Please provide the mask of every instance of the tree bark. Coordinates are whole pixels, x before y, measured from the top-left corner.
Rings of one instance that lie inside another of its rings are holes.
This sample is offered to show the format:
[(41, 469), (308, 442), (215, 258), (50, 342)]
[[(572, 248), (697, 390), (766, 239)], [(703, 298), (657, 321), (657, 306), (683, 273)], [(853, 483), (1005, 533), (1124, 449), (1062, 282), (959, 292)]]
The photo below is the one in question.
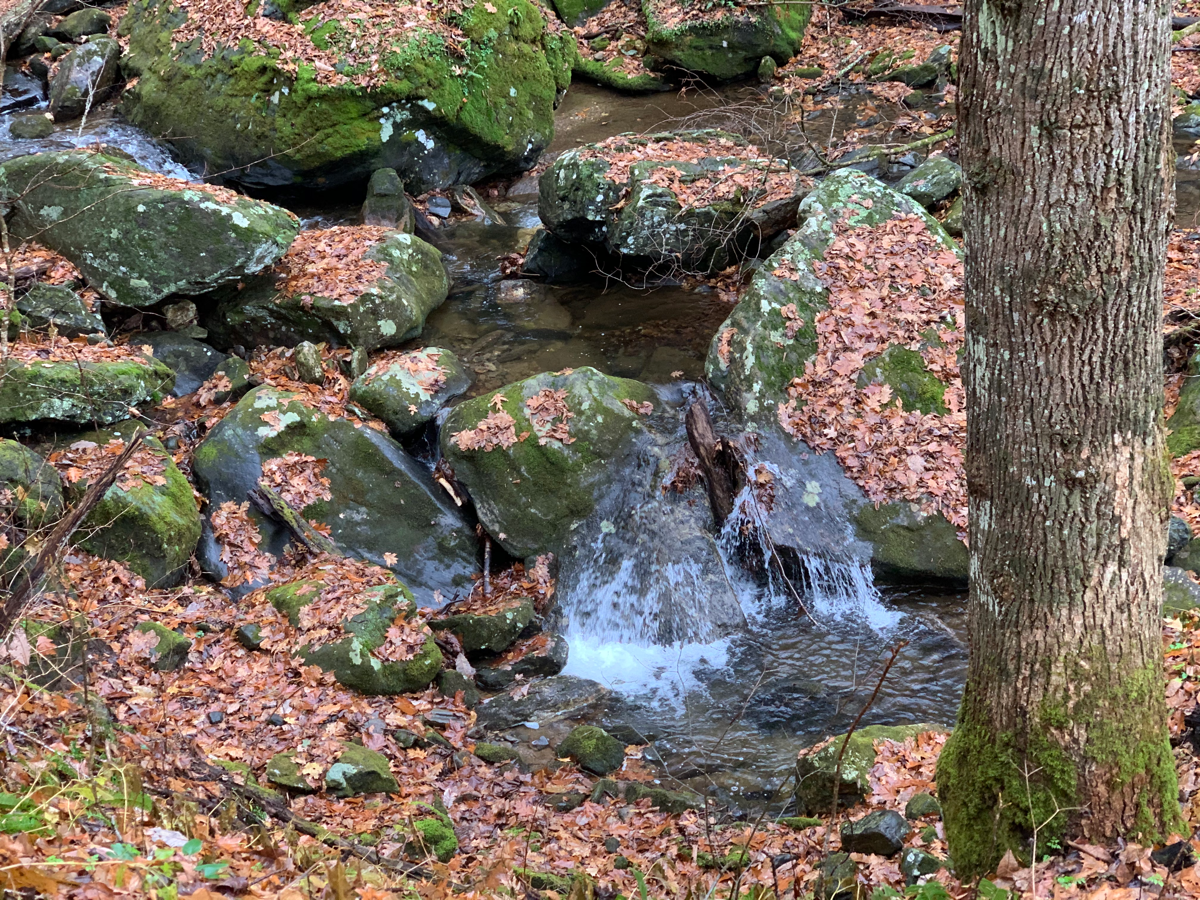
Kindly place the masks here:
[(1176, 779), (1166, 726), (1161, 639), (1161, 580), (1170, 485), (1162, 428), (1161, 303), (1174, 180), (1168, 101), (1171, 17), (1167, 0), (966, 0), (960, 69), (960, 136), (965, 175), (967, 469), (971, 560), (969, 669), (958, 724), (941, 757), (937, 777), (951, 856), (960, 875), (985, 874), (1009, 848), (1025, 859), (1066, 837), (1105, 842), (1121, 834), (1149, 841), (1180, 827)]

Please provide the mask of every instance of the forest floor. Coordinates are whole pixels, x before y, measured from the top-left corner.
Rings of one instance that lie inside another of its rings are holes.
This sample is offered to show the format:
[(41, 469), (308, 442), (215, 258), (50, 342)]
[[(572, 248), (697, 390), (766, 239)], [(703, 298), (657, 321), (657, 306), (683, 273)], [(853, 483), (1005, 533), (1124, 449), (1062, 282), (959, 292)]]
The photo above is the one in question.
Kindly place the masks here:
[[(152, 590), (121, 565), (71, 550), (61, 561), (60, 590), (42, 596), (31, 615), (69, 623), (85, 636), (86, 652), (69, 660), (69, 686), (48, 692), (32, 678), (53, 643), (9, 641), (0, 675), (0, 886), (22, 896), (195, 898), (487, 898), (751, 898), (775, 900), (812, 895), (822, 862), (840, 849), (839, 824), (883, 808), (903, 813), (910, 797), (931, 790), (943, 735), (933, 731), (901, 743), (882, 741), (865, 802), (824, 821), (782, 823), (766, 815), (737, 821), (716, 807), (673, 814), (607, 797), (562, 810), (564, 795), (591, 793), (595, 779), (568, 761), (534, 772), (514, 763), (490, 764), (473, 755), (475, 712), (434, 690), (396, 698), (364, 698), (286, 652), (249, 652), (234, 635), (253, 599), (235, 609), (218, 587), (195, 578), (176, 590)], [(1023, 896), (1115, 900), (1200, 896), (1200, 871), (1194, 863), (1170, 870), (1141, 845), (1037, 847), (1032, 866), (1007, 858), (986, 884), (963, 884), (942, 870), (917, 891), (922, 899)], [(245, 789), (246, 773), (260, 774), (274, 753), (301, 746), (314, 777), (341, 740), (357, 739), (388, 757), (399, 792), (340, 799), (322, 792), (277, 802)], [(1166, 696), (1188, 831), (1200, 829), (1200, 736), (1190, 717), (1200, 693), (1200, 615), (1188, 614), (1162, 623)], [(848, 27), (834, 11), (819, 7), (800, 60), (836, 73), (859, 54), (916, 48), (920, 58), (952, 36), (888, 22)], [(1169, 405), (1176, 400), (1200, 307), (1200, 239), (1178, 230), (1172, 240), (1165, 310)], [(181, 439), (176, 461), (186, 472), (194, 427), (210, 428), (229, 407), (203, 391), (159, 411)], [(294, 380), (286, 351), (256, 358), (252, 369), (268, 383), (311, 394), (329, 410), (344, 405), (346, 386), (333, 375), (320, 390)], [(864, 897), (883, 900), (906, 892), (897, 857), (855, 854)], [(413, 823), (432, 807), (448, 813), (458, 840), (458, 852), (444, 862), (420, 849)], [(136, 626), (150, 618), (190, 639), (187, 662), (176, 671), (160, 671), (148, 638)], [(300, 554), (274, 574), (280, 581), (319, 567), (334, 569), (345, 584), (374, 577), (369, 567)], [(1177, 463), (1176, 512), (1200, 532), (1200, 504), (1181, 479), (1200, 475), (1200, 458)], [(930, 816), (907, 837), (906, 846), (947, 856), (941, 822)], [(505, 594), (547, 601), (554, 586), (512, 572), (497, 579)], [(1175, 84), (1191, 93), (1200, 88), (1200, 52), (1173, 54)], [(658, 775), (631, 745), (619, 778), (652, 783)], [(384, 736), (398, 729), (441, 738), (405, 749)], [(780, 83), (802, 95), (813, 82), (783, 70)], [(1200, 16), (1200, 0), (1176, 0), (1176, 14)], [(880, 102), (897, 102), (896, 86), (871, 85)], [(935, 127), (913, 116), (912, 134), (931, 134)], [(65, 471), (86, 462), (67, 454), (55, 461)]]

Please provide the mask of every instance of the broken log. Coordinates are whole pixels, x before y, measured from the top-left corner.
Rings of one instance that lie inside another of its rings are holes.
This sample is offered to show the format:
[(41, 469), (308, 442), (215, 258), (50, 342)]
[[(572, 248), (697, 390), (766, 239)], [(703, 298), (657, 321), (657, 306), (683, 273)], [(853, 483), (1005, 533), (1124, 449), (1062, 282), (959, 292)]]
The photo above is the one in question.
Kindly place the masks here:
[(314, 554), (326, 554), (343, 558), (348, 555), (330, 539), (316, 530), (301, 514), (287, 503), (280, 494), (271, 488), (265, 481), (260, 481), (257, 488), (249, 493), (249, 499), (259, 511), (285, 527), (301, 545)]
[(720, 528), (732, 513), (737, 492), (738, 460), (729, 443), (716, 435), (706, 403), (703, 399), (697, 399), (690, 406), (685, 417), (685, 422), (689, 443), (698, 459), (707, 485), (709, 499), (716, 527)]
[(940, 31), (956, 30), (962, 27), (963, 13), (959, 6), (933, 6), (896, 2), (889, 0), (877, 0), (872, 7), (866, 8), (846, 6), (840, 9), (847, 20), (867, 20), (879, 18), (888, 18), (932, 27)]

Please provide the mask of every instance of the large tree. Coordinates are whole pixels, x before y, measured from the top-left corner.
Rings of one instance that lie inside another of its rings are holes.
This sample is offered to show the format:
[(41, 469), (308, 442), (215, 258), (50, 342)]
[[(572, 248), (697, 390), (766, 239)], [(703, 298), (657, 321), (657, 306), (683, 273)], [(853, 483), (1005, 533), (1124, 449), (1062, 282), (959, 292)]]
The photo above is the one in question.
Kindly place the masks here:
[(941, 757), (937, 776), (951, 855), (961, 875), (986, 874), (1009, 848), (1027, 859), (1034, 828), (1042, 842), (1074, 836), (1100, 842), (1121, 835), (1161, 838), (1180, 825), (1176, 780), (1166, 726), (1161, 641), (1161, 579), (1170, 483), (1162, 431), (1161, 300), (1174, 185), (1169, 109), (1170, 1), (1164, 0), (965, 0), (960, 72), (960, 137), (965, 174), (967, 467), (971, 565), (969, 671), (957, 725)]

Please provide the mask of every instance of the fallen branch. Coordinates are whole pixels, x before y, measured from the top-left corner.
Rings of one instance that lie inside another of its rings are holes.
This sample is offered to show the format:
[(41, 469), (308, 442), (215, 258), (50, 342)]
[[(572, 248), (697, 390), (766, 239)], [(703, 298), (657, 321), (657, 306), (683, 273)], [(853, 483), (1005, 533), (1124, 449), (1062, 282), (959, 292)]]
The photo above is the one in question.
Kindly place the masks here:
[(137, 432), (127, 443), (120, 455), (101, 476), (90, 484), (83, 497), (59, 522), (42, 544), (32, 563), (28, 566), (5, 598), (0, 613), (0, 641), (6, 640), (15, 624), (25, 609), (36, 597), (52, 561), (60, 558), (67, 542), (115, 481), (125, 465), (140, 445), (146, 432)]
[[(237, 782), (229, 771), (193, 759), (191, 768), (196, 780), (217, 783), (225, 792), (258, 809), (280, 822), (293, 827), (299, 832), (319, 840), (323, 844), (385, 869), (411, 877), (425, 879), (431, 877), (431, 873), (418, 864), (394, 860), (380, 855), (376, 849), (346, 839), (311, 821), (301, 818), (291, 811), (284, 800), (274, 793), (252, 785)], [(146, 785), (145, 790), (160, 796), (179, 796), (194, 802), (195, 798), (170, 790)]]
[(251, 491), (248, 496), (253, 505), (265, 515), (284, 526), (302, 546), (313, 554), (325, 554), (344, 558), (348, 555), (330, 539), (319, 532), (285, 501), (282, 496), (262, 480), (256, 489)]
[(703, 399), (696, 399), (688, 409), (685, 418), (686, 429), (689, 442), (700, 463), (706, 482), (709, 500), (717, 530), (721, 528), (733, 511), (736, 492), (735, 474), (738, 470), (738, 462), (727, 442), (722, 440), (716, 435), (707, 406)]
[(849, 741), (855, 732), (863, 716), (873, 704), (890, 670), (898, 658), (900, 651), (908, 644), (908, 640), (902, 640), (893, 648), (891, 656), (887, 661), (872, 693), (852, 723), (842, 743), (835, 765), (833, 796), (829, 827), (826, 829), (824, 852), (828, 852), (830, 836), (837, 818), (843, 759), (847, 749)]

